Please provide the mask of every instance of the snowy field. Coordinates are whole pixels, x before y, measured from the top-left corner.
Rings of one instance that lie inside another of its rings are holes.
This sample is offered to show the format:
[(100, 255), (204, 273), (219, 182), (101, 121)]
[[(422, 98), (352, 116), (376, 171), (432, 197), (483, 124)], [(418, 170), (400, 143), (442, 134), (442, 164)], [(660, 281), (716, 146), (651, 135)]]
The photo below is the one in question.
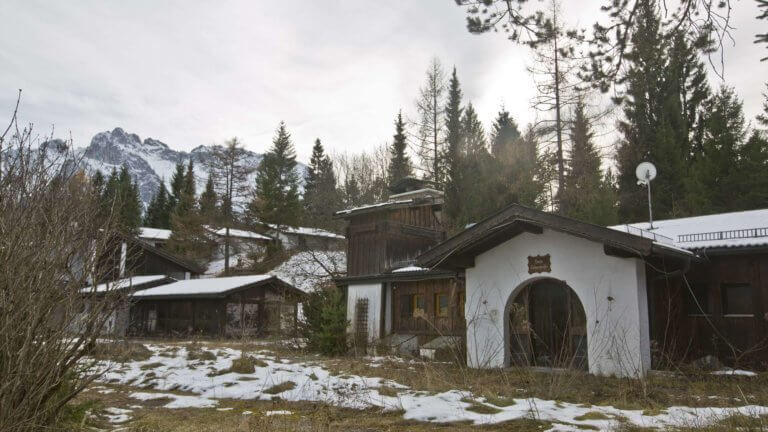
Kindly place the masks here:
[[(121, 363), (102, 361), (98, 367), (105, 372), (100, 382), (130, 388), (129, 397), (137, 402), (157, 400), (161, 407), (169, 409), (188, 408), (228, 410), (232, 408), (218, 408), (222, 400), (270, 400), (318, 402), (351, 409), (380, 409), (386, 412), (401, 412), (404, 419), (438, 423), (467, 422), (474, 424), (494, 424), (515, 419), (535, 419), (551, 422), (551, 430), (566, 431), (594, 428), (611, 431), (622, 423), (654, 428), (705, 426), (732, 415), (757, 416), (768, 415), (768, 407), (752, 405), (726, 408), (673, 406), (653, 413), (615, 408), (611, 406), (597, 406), (531, 398), (509, 399), (502, 404), (459, 389), (436, 393), (421, 391), (380, 377), (332, 374), (322, 361), (291, 361), (264, 350), (244, 351), (226, 347), (200, 346), (191, 360), (187, 346), (158, 344), (146, 344), (153, 354), (146, 360)], [(131, 422), (132, 406), (108, 407), (105, 411), (109, 421), (117, 425)], [(244, 355), (250, 357), (254, 372), (240, 373), (230, 371), (234, 361)], [(405, 362), (405, 360), (389, 358), (365, 358), (360, 360), (375, 368), (389, 361)], [(91, 390), (106, 393), (114, 391), (102, 385)], [(278, 416), (291, 412), (277, 409), (266, 414)]]

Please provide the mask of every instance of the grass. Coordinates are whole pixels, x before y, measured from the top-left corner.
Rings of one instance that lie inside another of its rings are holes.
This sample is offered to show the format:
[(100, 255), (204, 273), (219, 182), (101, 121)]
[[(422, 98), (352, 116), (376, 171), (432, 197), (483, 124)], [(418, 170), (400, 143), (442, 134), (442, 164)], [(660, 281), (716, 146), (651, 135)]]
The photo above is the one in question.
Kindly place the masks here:
[(574, 416), (574, 420), (580, 421), (595, 420), (611, 420), (612, 418), (600, 412), (596, 411), (590, 411), (582, 415), (575, 417)]
[(492, 405), (499, 407), (506, 407), (510, 406), (515, 405), (514, 399), (495, 395), (490, 395), (485, 397), (486, 402)]
[(140, 370), (144, 371), (154, 369), (158, 367), (164, 366), (164, 364), (160, 362), (154, 362), (152, 363), (146, 364), (141, 366), (140, 369)]
[(218, 358), (215, 353), (207, 350), (205, 350), (195, 344), (191, 344), (186, 347), (188, 352), (187, 359), (189, 360), (214, 361)]
[(294, 382), (290, 381), (286, 381), (279, 384), (272, 386), (262, 392), (264, 393), (274, 395), (293, 389), (297, 386)]
[(96, 343), (89, 355), (98, 360), (110, 360), (121, 363), (132, 361), (146, 361), (152, 356), (152, 352), (144, 344), (129, 342), (114, 342), (110, 343)]
[(383, 396), (392, 397), (397, 397), (399, 393), (399, 389), (389, 386), (382, 386), (378, 388), (378, 393)]
[(211, 374), (214, 375), (221, 375), (229, 373), (248, 374), (254, 373), (256, 367), (268, 367), (268, 364), (262, 360), (251, 357), (251, 356), (244, 355), (233, 360), (230, 368), (221, 370)]

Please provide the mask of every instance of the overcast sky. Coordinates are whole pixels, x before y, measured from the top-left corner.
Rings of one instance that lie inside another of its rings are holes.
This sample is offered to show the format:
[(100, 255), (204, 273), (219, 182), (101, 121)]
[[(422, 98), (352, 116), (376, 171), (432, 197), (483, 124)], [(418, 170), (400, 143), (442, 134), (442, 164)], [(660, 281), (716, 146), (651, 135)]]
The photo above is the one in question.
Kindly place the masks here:
[[(0, 6), (0, 119), (8, 119), (19, 87), (23, 89), (22, 119), (45, 131), (55, 125), (58, 137), (73, 136), (76, 146), (86, 146), (95, 133), (119, 126), (144, 138), (154, 137), (177, 149), (188, 150), (202, 144), (218, 143), (238, 135), (249, 149), (261, 152), (267, 150), (278, 122), (285, 119), (301, 160), (307, 161), (316, 136), (332, 151), (368, 149), (391, 140), (393, 118), (399, 109), (414, 119), (414, 102), (431, 57), (439, 57), (447, 69), (456, 65), (466, 99), (474, 102), (482, 119), (488, 126), (502, 103), (522, 125), (532, 120), (532, 79), (525, 70), (531, 59), (530, 51), (507, 41), (502, 34), (470, 35), (465, 29), (465, 12), (452, 0), (328, 1), (63, 1), (3, 0)], [(735, 45), (726, 48), (725, 82), (734, 86), (744, 101), (749, 119), (758, 113), (768, 71), (768, 62), (758, 62), (765, 50), (751, 43), (759, 25), (755, 0), (734, 0)], [(589, 24), (595, 19), (601, 1), (564, 1), (569, 24)]]

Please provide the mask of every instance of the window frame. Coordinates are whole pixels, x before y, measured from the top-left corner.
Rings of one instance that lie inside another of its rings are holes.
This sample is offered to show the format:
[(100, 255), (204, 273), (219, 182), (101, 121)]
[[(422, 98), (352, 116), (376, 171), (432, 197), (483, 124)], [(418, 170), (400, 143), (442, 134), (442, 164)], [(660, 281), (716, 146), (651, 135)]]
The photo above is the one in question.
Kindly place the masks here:
[[(412, 313), (411, 317), (415, 318), (421, 315), (426, 314), (426, 300), (424, 294), (413, 294), (411, 299)], [(421, 308), (419, 305), (419, 300), (421, 300)]]
[[(755, 318), (753, 297), (754, 295), (754, 288), (752, 284), (748, 282), (729, 282), (727, 283), (721, 283), (720, 288), (722, 312), (722, 316), (725, 318)], [(750, 295), (749, 302), (752, 306), (752, 312), (748, 313), (730, 313), (727, 311), (728, 307), (727, 294), (729, 288), (734, 288), (736, 287), (740, 288), (745, 287), (749, 288), (749, 293)]]
[[(450, 297), (448, 293), (434, 293), (434, 314), (436, 318), (448, 318), (450, 315)], [(441, 298), (445, 298), (445, 307), (442, 306), (440, 300)]]

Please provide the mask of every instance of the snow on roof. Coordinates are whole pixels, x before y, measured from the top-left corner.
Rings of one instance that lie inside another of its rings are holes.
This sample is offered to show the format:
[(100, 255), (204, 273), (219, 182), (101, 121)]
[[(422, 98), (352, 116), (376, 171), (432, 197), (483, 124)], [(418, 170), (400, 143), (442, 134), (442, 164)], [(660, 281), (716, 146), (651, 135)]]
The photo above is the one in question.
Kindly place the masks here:
[(359, 211), (381, 207), (383, 207), (401, 204), (408, 204), (413, 202), (413, 199), (409, 199), (405, 200), (398, 200), (388, 201), (367, 205), (357, 207), (338, 211), (334, 215), (341, 215), (348, 214)]
[(222, 295), (229, 291), (249, 285), (264, 281), (274, 277), (273, 275), (256, 275), (201, 279), (193, 279), (183, 280), (153, 288), (138, 291), (133, 294), (134, 297), (175, 296), (179, 296)]
[(415, 272), (425, 272), (429, 270), (430, 269), (422, 267), (414, 266), (408, 266), (406, 267), (398, 268), (391, 271), (393, 273)]
[[(342, 251), (308, 251), (295, 254), (281, 264), (270, 271), (270, 273), (291, 284), (297, 288), (305, 292), (310, 292), (317, 288), (320, 284), (330, 281), (335, 276), (346, 273), (347, 264), (346, 253)], [(333, 275), (328, 274), (329, 270)]]
[(284, 233), (302, 235), (322, 237), (341, 239), (345, 238), (344, 236), (325, 230), (317, 228), (305, 227), (298, 227), (284, 226), (273, 224), (265, 224), (270, 228)]
[(609, 228), (638, 235), (649, 233), (657, 234), (670, 238), (676, 247), (688, 250), (715, 248), (727, 248), (761, 246), (768, 245), (768, 209), (754, 210), (654, 221), (652, 230), (647, 222), (613, 226)]
[(144, 276), (136, 276), (125, 278), (96, 285), (95, 290), (93, 286), (92, 286), (81, 289), (81, 292), (85, 293), (104, 292), (111, 290), (117, 290), (132, 287), (137, 287), (142, 285), (167, 279), (173, 280), (165, 275), (146, 275)]
[[(229, 228), (230, 237), (243, 238), (256, 239), (269, 241), (273, 240), (271, 237), (258, 233), (250, 231), (244, 230), (235, 229)], [(205, 226), (209, 231), (219, 236), (226, 236), (226, 228), (215, 229), (214, 227), (209, 226)]]
[(171, 230), (147, 227), (140, 227), (140, 231), (139, 238), (143, 239), (160, 240), (168, 240), (171, 235)]

